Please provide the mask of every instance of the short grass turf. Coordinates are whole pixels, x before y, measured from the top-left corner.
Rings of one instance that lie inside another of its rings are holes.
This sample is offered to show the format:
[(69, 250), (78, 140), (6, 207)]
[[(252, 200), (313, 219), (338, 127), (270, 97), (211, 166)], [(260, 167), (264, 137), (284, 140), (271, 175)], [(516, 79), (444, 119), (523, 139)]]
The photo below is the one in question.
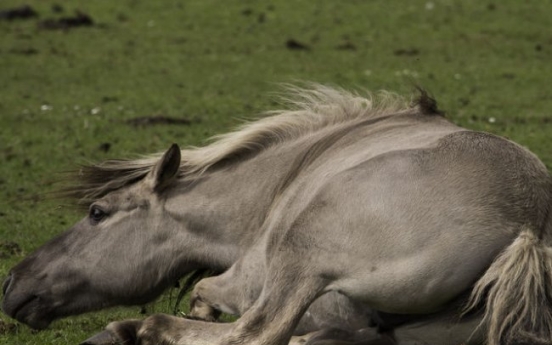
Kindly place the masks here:
[[(214, 134), (222, 133), (261, 112), (277, 107), (271, 92), (278, 90), (278, 83), (305, 80), (346, 87), (374, 90), (386, 89), (409, 95), (417, 84), (423, 86), (437, 98), (451, 120), (466, 127), (504, 135), (534, 151), (548, 167), (552, 167), (552, 93), (549, 83), (552, 76), (552, 34), (549, 27), (552, 2), (539, 0), (478, 1), (474, 0), (272, 1), (130, 1), (25, 1), (5, 0), (0, 3), (0, 143), (0, 277), (4, 277), (12, 265), (53, 236), (71, 226), (83, 213), (57, 200), (47, 199), (61, 171), (70, 170), (80, 163), (161, 151), (174, 142), (184, 145), (199, 145)], [(2, 315), (0, 319), (0, 344), (75, 344), (101, 329), (110, 320), (142, 316), (138, 307), (92, 313), (55, 322), (49, 330), (36, 333)], [(146, 310), (170, 313), (175, 291)], [(8, 10), (28, 5), (36, 15), (26, 18), (10, 18)], [(145, 121), (154, 116), (179, 120), (157, 123)]]

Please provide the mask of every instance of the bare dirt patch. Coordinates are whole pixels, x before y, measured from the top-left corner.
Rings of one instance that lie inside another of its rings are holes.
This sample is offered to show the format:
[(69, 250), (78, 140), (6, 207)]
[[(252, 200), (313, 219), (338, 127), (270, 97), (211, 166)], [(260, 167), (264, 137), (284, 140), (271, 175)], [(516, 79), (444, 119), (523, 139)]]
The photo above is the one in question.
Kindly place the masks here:
[(17, 333), (18, 325), (15, 323), (7, 322), (3, 320), (0, 319), (0, 335), (14, 334)]
[(30, 19), (38, 16), (37, 12), (31, 7), (27, 5), (17, 7), (3, 10), (0, 11), (0, 20), (4, 20), (11, 21), (25, 19)]
[(22, 250), (20, 246), (16, 242), (10, 241), (1, 241), (0, 244), (0, 258), (8, 258), (12, 256), (19, 255), (21, 255), (23, 251)]
[(73, 16), (66, 16), (55, 19), (46, 19), (39, 22), (39, 28), (46, 30), (66, 30), (75, 28), (80, 27), (89, 27), (95, 25), (93, 20), (91, 16), (81, 11), (76, 11)]
[(141, 127), (155, 125), (161, 125), (165, 124), (172, 125), (191, 125), (192, 121), (186, 118), (181, 118), (162, 115), (156, 115), (152, 116), (135, 117), (124, 122), (128, 124), (137, 127)]

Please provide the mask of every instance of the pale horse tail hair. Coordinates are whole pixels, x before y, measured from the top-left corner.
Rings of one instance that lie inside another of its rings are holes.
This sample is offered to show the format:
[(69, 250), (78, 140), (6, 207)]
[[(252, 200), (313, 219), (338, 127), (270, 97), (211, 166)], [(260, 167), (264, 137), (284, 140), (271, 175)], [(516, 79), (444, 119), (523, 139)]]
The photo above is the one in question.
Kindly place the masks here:
[(517, 237), (494, 261), (485, 273), (476, 283), (469, 299), (465, 312), (476, 309), (480, 305), (486, 305), (482, 321), (479, 327), (486, 333), (487, 345), (532, 344), (552, 344), (552, 218), (549, 214), (547, 223), (541, 231), (527, 227), (522, 229)]

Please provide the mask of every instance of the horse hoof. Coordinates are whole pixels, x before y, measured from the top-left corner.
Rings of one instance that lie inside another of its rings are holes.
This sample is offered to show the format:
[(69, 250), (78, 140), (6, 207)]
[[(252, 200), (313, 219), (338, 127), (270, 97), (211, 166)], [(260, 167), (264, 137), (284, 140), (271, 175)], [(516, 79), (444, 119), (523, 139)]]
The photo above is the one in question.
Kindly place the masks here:
[(111, 332), (107, 331), (103, 331), (103, 332), (97, 334), (93, 336), (81, 343), (79, 344), (82, 345), (115, 345), (119, 344), (118, 339), (114, 337), (114, 336)]

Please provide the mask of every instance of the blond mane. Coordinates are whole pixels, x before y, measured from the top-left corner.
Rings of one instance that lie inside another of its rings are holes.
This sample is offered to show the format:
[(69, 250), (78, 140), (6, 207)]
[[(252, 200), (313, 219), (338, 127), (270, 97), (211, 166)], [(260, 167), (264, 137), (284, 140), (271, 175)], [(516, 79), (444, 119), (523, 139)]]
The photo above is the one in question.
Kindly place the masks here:
[[(334, 125), (356, 120), (360, 118), (366, 118), (417, 111), (438, 113), (434, 100), (421, 90), (421, 95), (417, 102), (410, 102), (394, 93), (380, 92), (375, 96), (369, 93), (364, 96), (341, 89), (315, 84), (308, 84), (308, 89), (290, 85), (285, 86), (285, 93), (281, 99), (286, 109), (267, 112), (263, 118), (244, 124), (235, 131), (214, 137), (212, 143), (203, 147), (194, 147), (182, 150), (182, 158), (180, 176), (193, 178), (199, 176), (219, 163), (260, 152), (270, 147)], [(64, 194), (78, 199), (80, 203), (86, 204), (112, 191), (133, 183), (143, 178), (160, 158), (163, 153), (156, 153), (137, 160), (109, 160), (99, 164), (84, 166), (78, 171), (76, 184), (65, 190)]]

